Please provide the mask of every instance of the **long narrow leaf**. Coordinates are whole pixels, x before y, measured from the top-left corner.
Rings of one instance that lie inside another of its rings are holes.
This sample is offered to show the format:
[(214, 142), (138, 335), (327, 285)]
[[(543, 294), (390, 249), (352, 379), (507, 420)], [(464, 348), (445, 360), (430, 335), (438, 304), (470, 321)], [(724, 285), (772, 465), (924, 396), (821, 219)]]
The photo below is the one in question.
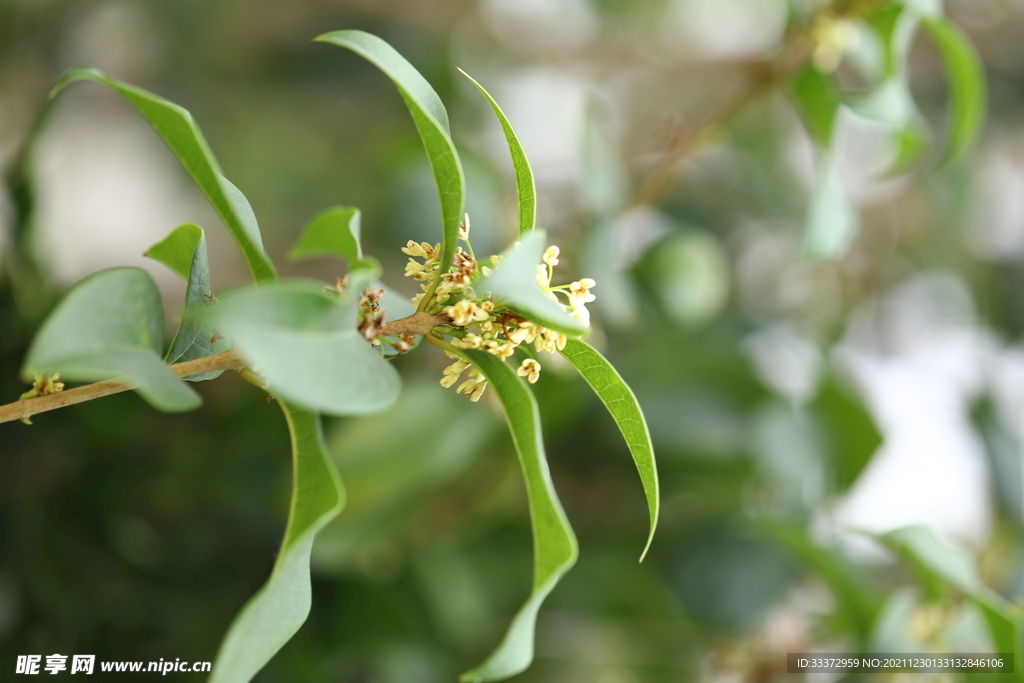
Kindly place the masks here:
[[(230, 345), (226, 339), (220, 338), (212, 328), (202, 323), (196, 314), (212, 301), (207, 250), (204, 232), (198, 225), (187, 223), (178, 227), (166, 238), (146, 251), (146, 255), (164, 264), (187, 280), (185, 308), (182, 318), (165, 358), (167, 364), (179, 363), (204, 357), (229, 349)], [(191, 381), (201, 381), (217, 378), (223, 371), (214, 371), (185, 378)]]
[(544, 452), (538, 406), (532, 393), (510, 366), (486, 352), (459, 349), (460, 353), (483, 373), (499, 398), (519, 457), (525, 480), (532, 522), (534, 543), (534, 573), (532, 594), (515, 616), (502, 642), (480, 666), (462, 675), (459, 680), (466, 682), (490, 681), (503, 679), (519, 673), (529, 666), (533, 658), (536, 617), (541, 604), (560, 579), (576, 562), (578, 551), (577, 542), (554, 489)]
[(293, 483), (289, 517), (280, 552), (269, 579), (241, 610), (230, 627), (216, 657), (209, 683), (248, 683), (305, 622), (311, 608), (311, 589), (309, 569), (310, 552), (316, 533), (342, 510), (345, 496), (340, 478), (324, 446), (319, 415), (280, 401), (291, 435), (293, 459)]
[(986, 104), (986, 87), (985, 74), (980, 58), (970, 41), (956, 25), (944, 19), (924, 19), (923, 26), (932, 34), (945, 64), (951, 96), (951, 114), (944, 158), (948, 160), (955, 158), (971, 145), (979, 132), (984, 119)]
[(332, 44), (352, 50), (378, 67), (395, 83), (412, 116), (425, 148), (434, 176), (439, 197), (443, 228), (440, 273), (446, 272), (454, 256), (464, 206), (465, 182), (460, 160), (451, 137), (447, 112), (433, 88), (413, 66), (387, 43), (378, 37), (361, 31), (348, 30), (331, 32), (318, 36), (315, 40)]
[(561, 353), (576, 369), (593, 390), (611, 414), (623, 436), (632, 455), (642, 482), (649, 510), (650, 528), (648, 537), (640, 558), (642, 562), (652, 542), (658, 520), (660, 503), (659, 482), (653, 448), (647, 424), (640, 406), (634, 394), (615, 369), (597, 350), (579, 339), (569, 339)]
[(505, 135), (510, 152), (516, 177), (519, 208), (519, 234), (522, 235), (534, 229), (536, 221), (536, 188), (533, 174), (524, 149), (509, 120), (496, 102), (483, 86), (461, 69), (457, 69), (476, 86), (487, 100), (499, 121)]
[(120, 94), (143, 115), (183, 165), (209, 200), (235, 239), (256, 282), (276, 280), (275, 268), (264, 251), (258, 225), (250, 205), (242, 193), (222, 175), (218, 164), (199, 128), (187, 110), (153, 94), (110, 77), (96, 69), (81, 67), (66, 72), (58, 81), (51, 92), (52, 97), (70, 83), (81, 80), (89, 80), (108, 86)]

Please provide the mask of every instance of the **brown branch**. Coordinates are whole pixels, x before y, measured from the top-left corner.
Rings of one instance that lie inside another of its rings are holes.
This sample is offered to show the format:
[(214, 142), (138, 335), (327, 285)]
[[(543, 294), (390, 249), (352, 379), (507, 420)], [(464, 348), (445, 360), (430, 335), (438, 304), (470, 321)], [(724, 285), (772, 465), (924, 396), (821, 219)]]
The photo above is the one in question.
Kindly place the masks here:
[[(125, 379), (112, 379), (60, 392), (28, 399), (23, 399), (0, 407), (0, 423), (24, 419), (40, 413), (134, 389), (137, 385)], [(217, 354), (168, 366), (178, 377), (186, 377), (221, 370), (243, 370), (246, 365), (232, 349)]]
[[(112, 379), (42, 396), (18, 401), (0, 406), (0, 423), (25, 419), (40, 413), (134, 389), (138, 386), (125, 379)], [(246, 365), (233, 349), (216, 354), (168, 366), (180, 378), (221, 370), (245, 371)], [(386, 336), (399, 336), (405, 334), (427, 336), (435, 326), (447, 323), (450, 319), (445, 315), (432, 315), (418, 311), (412, 315), (398, 320), (385, 322), (381, 333)]]

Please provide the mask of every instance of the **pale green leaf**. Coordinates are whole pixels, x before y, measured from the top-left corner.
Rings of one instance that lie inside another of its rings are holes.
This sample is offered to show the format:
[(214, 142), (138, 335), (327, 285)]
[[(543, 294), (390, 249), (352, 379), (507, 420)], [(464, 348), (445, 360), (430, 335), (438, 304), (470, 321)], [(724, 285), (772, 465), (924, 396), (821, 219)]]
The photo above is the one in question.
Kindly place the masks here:
[(127, 84), (106, 75), (96, 69), (83, 67), (70, 70), (61, 77), (51, 92), (51, 97), (73, 81), (90, 80), (108, 86), (120, 94), (142, 114), (179, 160), (209, 200), (235, 239), (256, 281), (271, 281), (277, 278), (272, 263), (264, 252), (258, 225), (249, 203), (241, 192), (222, 175), (218, 164), (199, 128), (188, 111), (177, 105), (146, 91)]
[[(928, 529), (917, 525), (896, 530), (883, 536), (880, 540), (908, 562), (916, 570), (924, 585), (933, 595), (944, 586), (953, 587), (970, 599), (982, 611), (992, 639), (992, 645), (995, 652), (1013, 653), (1019, 663), (1024, 652), (1024, 612), (984, 584), (978, 575), (972, 558), (964, 551), (950, 547), (940, 542)], [(1024, 680), (1024, 669), (1018, 668), (1015, 676), (1016, 680)]]
[(378, 67), (395, 83), (412, 116), (425, 148), (434, 176), (439, 197), (443, 228), (442, 248), (440, 272), (446, 272), (453, 259), (458, 239), (458, 232), (463, 216), (465, 182), (460, 159), (451, 137), (447, 112), (433, 88), (413, 66), (387, 43), (378, 37), (361, 31), (349, 30), (326, 33), (317, 37), (317, 41), (329, 43), (352, 50)]
[(819, 157), (818, 177), (810, 199), (807, 216), (803, 247), (804, 255), (813, 258), (834, 259), (843, 256), (859, 229), (859, 216), (847, 197), (840, 178), (835, 155), (830, 152), (822, 152)]
[(162, 263), (187, 281), (191, 271), (197, 249), (204, 240), (203, 230), (197, 225), (193, 223), (184, 223), (173, 230), (166, 238), (150, 247), (144, 255)]
[(358, 208), (350, 207), (333, 207), (318, 214), (306, 224), (299, 242), (289, 251), (289, 259), (296, 260), (328, 255), (339, 256), (352, 264), (357, 262), (363, 258), (360, 240), (360, 212)]
[(519, 234), (522, 235), (534, 229), (536, 222), (536, 188), (533, 174), (524, 149), (510, 122), (493, 97), (485, 90), (483, 86), (461, 69), (458, 70), (477, 87), (491, 106), (504, 132), (511, 156), (516, 177), (519, 206)]
[(483, 292), (488, 292), (514, 310), (535, 323), (570, 336), (582, 336), (587, 329), (556, 302), (551, 300), (539, 287), (536, 280), (537, 266), (542, 263), (541, 259), (546, 243), (546, 232), (536, 229), (523, 237), (521, 244), (504, 253), (502, 262), (490, 275), (482, 279), (476, 288)]
[[(271, 391), (298, 405), (330, 414), (368, 414), (385, 408), (397, 398), (400, 388), (398, 373), (356, 329), (356, 295), (352, 294), (340, 300), (324, 292), (322, 284), (306, 280), (291, 281), (241, 289), (224, 295), (208, 314), (213, 323), (257, 373), (266, 378)], [(371, 270), (359, 270), (350, 274), (351, 291), (358, 294), (375, 273)]]
[[(148, 250), (146, 255), (159, 261), (184, 277), (187, 282), (185, 308), (181, 321), (165, 357), (165, 363), (175, 364), (209, 356), (229, 349), (230, 345), (226, 339), (220, 338), (214, 329), (202, 323), (197, 313), (212, 302), (207, 249), (203, 230), (195, 224), (187, 223), (175, 229), (168, 237)], [(213, 371), (185, 378), (191, 381), (202, 381), (217, 378), (223, 371)]]
[(21, 376), (30, 382), (35, 374), (60, 373), (63, 380), (90, 382), (122, 377), (137, 385), (137, 392), (148, 402), (161, 411), (178, 412), (193, 409), (201, 404), (201, 398), (174, 374), (161, 360), (163, 325), (163, 311), (159, 292), (148, 274), (138, 268), (117, 268), (99, 272), (78, 283), (58, 304), (35, 337), (27, 355)]
[(623, 436), (635, 462), (645, 492), (650, 518), (650, 531), (639, 561), (643, 561), (653, 539), (658, 517), (660, 500), (658, 475), (650, 434), (641, 408), (634, 394), (615, 369), (597, 350), (580, 340), (569, 339), (561, 353), (577, 370), (609, 411)]
[(515, 675), (528, 667), (533, 658), (536, 617), (542, 603), (560, 579), (575, 563), (578, 553), (577, 542), (554, 489), (545, 457), (538, 406), (532, 393), (511, 367), (494, 356), (482, 351), (456, 349), (454, 350), (476, 366), (486, 377), (501, 403), (520, 461), (526, 485), (534, 537), (534, 573), (532, 594), (515, 616), (502, 642), (481, 665), (461, 676), (460, 681), (468, 682), (500, 680)]
[(209, 683), (248, 683), (298, 630), (307, 618), (311, 607), (310, 554), (315, 534), (342, 510), (345, 495), (340, 478), (324, 446), (319, 415), (279, 400), (287, 421), (291, 438), (293, 461), (293, 484), (288, 521), (282, 545), (270, 577), (260, 590), (248, 601), (231, 624), (215, 659)]
[(981, 60), (967, 36), (954, 24), (943, 18), (924, 19), (923, 24), (933, 37), (945, 64), (951, 96), (951, 107), (949, 127), (944, 158), (948, 160), (955, 158), (971, 146), (980, 131), (984, 118), (986, 106), (986, 79)]

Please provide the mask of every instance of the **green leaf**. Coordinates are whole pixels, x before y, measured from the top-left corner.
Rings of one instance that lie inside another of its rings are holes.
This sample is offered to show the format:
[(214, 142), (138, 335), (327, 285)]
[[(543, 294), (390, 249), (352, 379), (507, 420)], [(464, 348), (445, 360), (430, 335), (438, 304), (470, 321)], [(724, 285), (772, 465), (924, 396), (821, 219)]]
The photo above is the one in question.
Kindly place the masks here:
[[(194, 258), (199, 247), (205, 240), (203, 230), (194, 223), (184, 223), (176, 228), (163, 240), (150, 247), (144, 255), (162, 263), (187, 281), (194, 264)], [(207, 280), (208, 278), (208, 263), (207, 265)]]
[(634, 394), (615, 369), (597, 350), (580, 340), (569, 339), (561, 353), (577, 370), (591, 387), (611, 414), (623, 436), (632, 455), (642, 482), (647, 500), (650, 518), (650, 528), (648, 538), (640, 558), (641, 563), (652, 542), (659, 514), (659, 482), (653, 448), (647, 424), (640, 406)]
[[(994, 652), (1014, 653), (1016, 661), (1020, 662), (1024, 649), (1024, 612), (984, 584), (976, 572), (973, 560), (968, 554), (939, 542), (928, 529), (917, 525), (896, 530), (881, 537), (881, 542), (908, 562), (917, 572), (927, 592), (933, 597), (942, 592), (945, 587), (955, 588), (974, 602), (984, 615), (992, 640)], [(1024, 669), (1018, 667), (1015, 676), (1016, 680), (1024, 680)]]
[(350, 207), (333, 207), (318, 214), (306, 224), (299, 242), (289, 251), (289, 259), (297, 260), (326, 255), (337, 255), (354, 265), (363, 258), (360, 240), (360, 212), (358, 208)]
[(452, 349), (478, 368), (486, 377), (501, 403), (520, 461), (526, 485), (534, 537), (534, 573), (532, 594), (515, 616), (502, 642), (480, 666), (462, 675), (459, 681), (470, 682), (499, 680), (516, 674), (527, 668), (532, 661), (536, 617), (541, 604), (560, 579), (575, 563), (578, 553), (577, 541), (554, 490), (544, 452), (538, 406), (532, 392), (509, 365), (484, 351)]
[(358, 415), (372, 413), (387, 407), (397, 398), (400, 388), (398, 374), (363, 337), (356, 328), (355, 306), (363, 285), (376, 274), (371, 270), (358, 270), (350, 278), (351, 294), (339, 300), (325, 293), (322, 284), (307, 280), (297, 280), (241, 289), (225, 295), (209, 314), (213, 322), (254, 369), (265, 378), (273, 392), (298, 405), (330, 414)]
[(395, 83), (412, 116), (425, 148), (434, 175), (440, 203), (443, 231), (440, 273), (446, 272), (453, 259), (458, 239), (458, 232), (463, 216), (465, 182), (460, 159), (451, 137), (447, 112), (433, 88), (413, 66), (387, 43), (378, 37), (361, 31), (348, 30), (331, 32), (318, 36), (315, 40), (332, 44), (352, 50), (378, 67)]
[(476, 86), (487, 100), (499, 121), (505, 135), (512, 159), (517, 182), (517, 191), (519, 203), (519, 234), (522, 235), (534, 229), (536, 221), (536, 190), (534, 178), (525, 151), (510, 122), (493, 97), (474, 79), (461, 69), (457, 69)]
[(812, 65), (807, 64), (794, 78), (791, 88), (791, 96), (809, 134), (816, 144), (826, 149), (831, 147), (833, 130), (840, 103), (839, 97), (835, 87), (831, 80)]
[[(169, 364), (179, 363), (212, 355), (230, 349), (230, 344), (224, 339), (217, 339), (216, 330), (203, 324), (196, 314), (212, 301), (212, 292), (210, 287), (208, 257), (204, 231), (194, 223), (185, 223), (177, 228), (165, 239), (148, 250), (145, 255), (163, 263), (187, 280), (185, 310), (180, 323), (164, 360)], [(217, 378), (224, 371), (214, 371), (184, 378), (193, 381), (202, 381)]]
[(488, 292), (535, 323), (567, 335), (578, 337), (586, 333), (586, 328), (558, 304), (550, 299), (538, 286), (536, 280), (536, 268), (541, 262), (542, 253), (545, 248), (546, 233), (541, 230), (534, 230), (524, 236), (520, 245), (505, 252), (503, 262), (490, 275), (482, 279), (478, 286), (479, 291)]
[(293, 457), (293, 484), (288, 521), (281, 548), (269, 579), (241, 610), (229, 628), (215, 659), (209, 683), (248, 683), (296, 632), (306, 620), (311, 607), (310, 554), (315, 534), (342, 510), (345, 494), (340, 478), (324, 446), (320, 419), (317, 414), (280, 401), (290, 431)]
[(819, 156), (818, 176), (808, 209), (803, 248), (805, 256), (813, 258), (835, 259), (843, 255), (859, 229), (859, 218), (855, 208), (851, 205), (842, 186), (835, 157), (831, 152), (822, 152)]
[(146, 91), (124, 83), (92, 68), (80, 67), (66, 72), (58, 81), (51, 92), (52, 97), (70, 83), (81, 80), (90, 80), (108, 86), (120, 94), (142, 114), (179, 160), (207, 197), (235, 239), (256, 281), (271, 281), (277, 278), (273, 265), (263, 250), (259, 228), (250, 204), (241, 192), (222, 175), (218, 164), (199, 128), (188, 111), (177, 105)]
[(34, 374), (60, 373), (64, 380), (90, 382), (123, 377), (136, 384), (138, 393), (157, 409), (168, 412), (186, 411), (202, 405), (200, 397), (174, 374), (160, 359), (163, 329), (163, 311), (159, 292), (148, 274), (138, 268), (117, 268), (99, 272), (80, 282), (66, 295), (40, 329), (29, 350), (22, 372), (23, 379), (30, 381)]
[(954, 24), (943, 18), (923, 19), (923, 26), (930, 32), (938, 47), (946, 68), (951, 96), (951, 114), (944, 159), (948, 161), (958, 156), (971, 146), (980, 131), (986, 108), (986, 80), (981, 60), (967, 36)]

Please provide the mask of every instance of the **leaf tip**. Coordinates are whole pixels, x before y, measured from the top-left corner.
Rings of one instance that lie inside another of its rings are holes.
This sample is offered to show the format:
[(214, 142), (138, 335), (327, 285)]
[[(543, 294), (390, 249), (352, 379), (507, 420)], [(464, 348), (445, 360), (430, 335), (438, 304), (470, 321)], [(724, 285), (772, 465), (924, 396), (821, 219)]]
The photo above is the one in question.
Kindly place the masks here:
[(84, 79), (99, 80), (106, 78), (105, 74), (99, 70), (93, 67), (80, 66), (72, 68), (65, 72), (58, 80), (51, 89), (48, 96), (51, 100), (54, 97), (69, 84), (75, 81)]

